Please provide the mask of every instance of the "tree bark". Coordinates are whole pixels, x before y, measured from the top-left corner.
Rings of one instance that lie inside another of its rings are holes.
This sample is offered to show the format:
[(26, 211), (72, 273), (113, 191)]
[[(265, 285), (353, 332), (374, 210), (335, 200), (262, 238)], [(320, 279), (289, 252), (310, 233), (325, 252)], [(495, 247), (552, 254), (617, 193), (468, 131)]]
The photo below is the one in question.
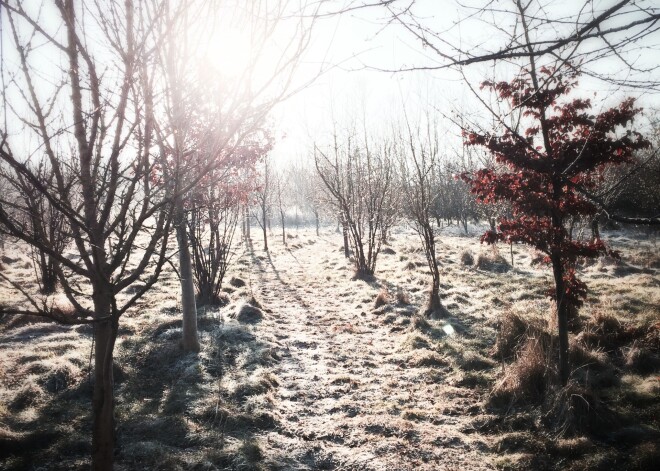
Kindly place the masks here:
[[(96, 471), (108, 471), (113, 469), (114, 437), (113, 361), (113, 353), (118, 324), (116, 320), (100, 322), (95, 325), (94, 336), (95, 347), (94, 356), (95, 361), (94, 376), (95, 380), (92, 401), (93, 419), (92, 442), (92, 468)], [(98, 319), (111, 316), (112, 294), (110, 287), (94, 286), (94, 300), (95, 314)]]
[(560, 378), (562, 386), (566, 386), (568, 382), (570, 374), (569, 353), (568, 325), (569, 307), (564, 298), (564, 290), (563, 270), (559, 255), (552, 255), (553, 272), (555, 284), (555, 292), (558, 323), (559, 351), (559, 366)]
[(320, 227), (319, 212), (317, 211), (314, 212), (315, 217), (316, 233), (317, 236), (319, 236)]
[(187, 232), (186, 223), (184, 217), (182, 203), (179, 203), (177, 210), (177, 220), (176, 231), (179, 253), (179, 271), (182, 296), (182, 347), (184, 351), (189, 351), (198, 352), (200, 348), (197, 329), (197, 317), (192, 265)]
[(41, 252), (39, 261), (41, 277), (41, 293), (46, 294), (51, 294), (55, 293), (57, 286), (57, 274), (55, 262), (51, 257), (42, 252)]
[(599, 217), (597, 214), (591, 221), (591, 225), (590, 223), (592, 235), (591, 240), (593, 242), (600, 240), (599, 221)]
[(250, 227), (250, 223), (249, 214), (247, 206), (246, 205), (244, 214), (245, 222), (245, 235), (247, 240), (251, 240)]
[(348, 227), (346, 222), (344, 218), (343, 217), (341, 221), (342, 227), (344, 246), (344, 250), (345, 258), (349, 258), (350, 254), (349, 244), (348, 231)]
[(263, 223), (263, 231), (264, 247), (264, 251), (268, 251), (267, 233), (265, 217)]
[(440, 273), (436, 257), (435, 240), (435, 235), (430, 222), (422, 223), (420, 233), (423, 240), (428, 265), (432, 276), (432, 281), (428, 304), (425, 313), (427, 317), (445, 317), (449, 314), (441, 302), (439, 290), (440, 288)]
[(262, 223), (261, 225), (263, 233), (264, 247), (264, 251), (268, 251), (267, 230), (267, 212), (265, 195), (261, 205), (261, 215)]

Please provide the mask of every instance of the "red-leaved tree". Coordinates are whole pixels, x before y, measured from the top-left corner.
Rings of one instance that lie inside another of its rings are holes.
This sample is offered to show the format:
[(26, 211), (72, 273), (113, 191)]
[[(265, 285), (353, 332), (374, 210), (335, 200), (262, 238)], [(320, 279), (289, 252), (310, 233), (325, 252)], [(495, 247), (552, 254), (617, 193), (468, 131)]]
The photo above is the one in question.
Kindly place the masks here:
[(556, 301), (559, 336), (559, 368), (562, 385), (566, 385), (570, 376), (568, 332), (569, 315), (581, 305), (586, 295), (586, 285), (576, 277), (575, 264), (578, 257), (596, 257), (610, 252), (601, 240), (573, 240), (567, 228), (568, 219), (573, 216), (588, 217), (597, 213), (598, 207), (584, 195), (596, 186), (600, 169), (630, 161), (635, 151), (650, 145), (639, 133), (626, 129), (640, 111), (631, 99), (627, 99), (618, 106), (598, 114), (592, 113), (590, 99), (570, 99), (566, 97), (576, 85), (577, 72), (545, 67), (536, 70), (533, 66), (510, 82), (484, 82), (481, 88), (489, 88), (514, 109), (521, 108), (527, 122), (524, 134), (506, 125), (502, 133), (466, 132), (466, 145), (485, 147), (506, 170), (497, 172), (488, 168), (464, 176), (481, 203), (510, 201), (513, 209), (511, 217), (499, 219), (499, 231), (488, 231), (482, 237), (482, 242), (493, 243), (500, 241), (528, 244), (545, 254), (544, 261), (552, 266), (555, 286), (549, 293)]

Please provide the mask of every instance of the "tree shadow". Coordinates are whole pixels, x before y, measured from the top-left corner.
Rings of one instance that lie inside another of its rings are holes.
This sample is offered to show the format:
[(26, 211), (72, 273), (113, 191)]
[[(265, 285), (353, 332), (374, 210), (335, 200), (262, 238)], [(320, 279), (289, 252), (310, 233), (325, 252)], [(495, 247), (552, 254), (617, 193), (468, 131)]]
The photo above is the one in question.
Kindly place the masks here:
[[(182, 352), (178, 342), (181, 332), (181, 322), (178, 315), (158, 316), (159, 324), (154, 324), (140, 334), (125, 338), (116, 353), (115, 379), (116, 463), (129, 469), (186, 469), (209, 462), (220, 468), (248, 466), (257, 454), (250, 457), (243, 448), (228, 444), (252, 443), (259, 433), (277, 426), (274, 416), (264, 409), (251, 410), (247, 403), (275, 385), (264, 382), (255, 385), (251, 375), (255, 370), (272, 366), (276, 360), (270, 353), (270, 345), (260, 340), (246, 328), (234, 322), (225, 325), (217, 315), (200, 316), (198, 326), (204, 343), (200, 354)], [(78, 377), (72, 379), (62, 370), (44, 371), (30, 387), (26, 387), (9, 403), (9, 412), (0, 429), (0, 468), (4, 470), (20, 470), (46, 467), (50, 470), (75, 470), (89, 469), (91, 452), (91, 402), (92, 388), (87, 362)], [(27, 368), (36, 365), (40, 356), (26, 361)], [(232, 385), (222, 383), (226, 375), (232, 375)]]

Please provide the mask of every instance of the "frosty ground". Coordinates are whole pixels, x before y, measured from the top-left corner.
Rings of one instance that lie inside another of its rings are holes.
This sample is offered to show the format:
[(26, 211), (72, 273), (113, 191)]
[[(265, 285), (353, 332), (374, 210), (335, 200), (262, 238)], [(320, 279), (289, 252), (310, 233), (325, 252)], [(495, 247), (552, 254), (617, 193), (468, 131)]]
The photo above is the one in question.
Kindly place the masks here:
[[(608, 230), (604, 237), (623, 257), (579, 267), (590, 296), (580, 313), (587, 331), (608, 334), (615, 330), (644, 333), (611, 346), (574, 335), (572, 340), (599, 370), (598, 397), (612, 418), (605, 429), (548, 427), (546, 410), (533, 404), (493, 404), (492, 392), (510, 368), (496, 347), (502, 319), (516, 315), (552, 325), (551, 304), (545, 293), (552, 286), (549, 268), (531, 263), (537, 256), (524, 246), (500, 246), (497, 253), (477, 241), (481, 228), (472, 226), (468, 235), (450, 226), (439, 237), (438, 256), (443, 274), (443, 302), (451, 315), (448, 319), (426, 320), (417, 314), (425, 301), (430, 279), (419, 239), (406, 227), (397, 228), (379, 256), (374, 280), (354, 279), (352, 262), (344, 257), (341, 235), (326, 227), (318, 237), (311, 229), (292, 230), (285, 244), (273, 235), (266, 253), (258, 236), (240, 246), (225, 285), (229, 305), (198, 310), (202, 352), (184, 355), (178, 347), (181, 329), (178, 282), (173, 272), (166, 272), (159, 283), (121, 323), (115, 370), (118, 444), (115, 469), (326, 469), (331, 470), (648, 469), (658, 463), (660, 384), (658, 367), (660, 308), (660, 255), (653, 236), (643, 231)], [(0, 323), (0, 469), (87, 469), (90, 446), (90, 326), (69, 327), (5, 316)], [(29, 254), (23, 246), (7, 244), (1, 268), (29, 290), (36, 290)], [(1, 294), (9, 299), (20, 294), (7, 289)], [(246, 314), (245, 302), (259, 309)]]

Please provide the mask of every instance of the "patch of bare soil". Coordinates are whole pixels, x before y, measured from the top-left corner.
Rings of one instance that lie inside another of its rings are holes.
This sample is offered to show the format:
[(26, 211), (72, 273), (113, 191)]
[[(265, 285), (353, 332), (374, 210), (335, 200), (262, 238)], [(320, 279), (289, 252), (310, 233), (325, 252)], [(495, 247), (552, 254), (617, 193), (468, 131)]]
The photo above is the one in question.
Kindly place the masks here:
[[(417, 314), (424, 304), (430, 277), (417, 237), (403, 230), (394, 233), (387, 251), (379, 256), (376, 276), (368, 281), (355, 279), (351, 260), (344, 259), (340, 235), (328, 230), (318, 237), (305, 229), (291, 236), (286, 247), (277, 237), (270, 240), (271, 252), (263, 252), (259, 241), (243, 247), (224, 289), (229, 304), (198, 310), (202, 349), (199, 354), (183, 354), (178, 345), (181, 329), (178, 283), (173, 273), (165, 273), (159, 283), (121, 323), (115, 372), (118, 434), (116, 469), (293, 470), (474, 470), (655, 469), (658, 462), (660, 402), (660, 272), (656, 247), (642, 235), (615, 231), (607, 236), (624, 257), (577, 267), (591, 291), (570, 340), (575, 369), (571, 389), (557, 390), (545, 367), (554, 361), (552, 306), (545, 294), (551, 283), (549, 269), (532, 263), (536, 255), (522, 246), (504, 247), (501, 252), (479, 245), (474, 234), (468, 237), (449, 229), (439, 237), (438, 256), (443, 276), (442, 301), (450, 316), (443, 320), (426, 320)], [(88, 469), (90, 446), (90, 327), (61, 327), (26, 318), (0, 319), (0, 470), (39, 469)], [(12, 250), (12, 261), (3, 268), (35, 290), (26, 251)], [(603, 413), (601, 422), (594, 420), (593, 409)], [(18, 295), (6, 288), (2, 296)]]

